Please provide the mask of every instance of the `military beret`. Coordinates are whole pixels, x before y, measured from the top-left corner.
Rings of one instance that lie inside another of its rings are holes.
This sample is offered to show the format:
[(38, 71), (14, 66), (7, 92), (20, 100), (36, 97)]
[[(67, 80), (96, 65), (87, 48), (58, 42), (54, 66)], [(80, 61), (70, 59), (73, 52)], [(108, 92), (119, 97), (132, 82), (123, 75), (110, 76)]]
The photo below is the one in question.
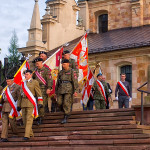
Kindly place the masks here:
[(98, 73), (97, 76), (98, 78), (98, 76), (102, 76), (102, 73)]
[(63, 55), (68, 54), (71, 52), (69, 50), (65, 50), (63, 53)]
[(62, 63), (69, 63), (69, 60), (68, 59), (64, 59), (63, 58)]
[(7, 79), (5, 80), (14, 79), (14, 76), (12, 75), (7, 75), (6, 78)]
[(43, 59), (41, 58), (37, 58), (33, 60), (32, 63), (37, 63), (35, 62), (43, 61)]
[(41, 54), (45, 54), (47, 57), (47, 52), (43, 51), (42, 51), (40, 52), (39, 53), (39, 57), (40, 55)]
[(27, 69), (24, 73), (28, 73), (32, 74), (32, 70)]

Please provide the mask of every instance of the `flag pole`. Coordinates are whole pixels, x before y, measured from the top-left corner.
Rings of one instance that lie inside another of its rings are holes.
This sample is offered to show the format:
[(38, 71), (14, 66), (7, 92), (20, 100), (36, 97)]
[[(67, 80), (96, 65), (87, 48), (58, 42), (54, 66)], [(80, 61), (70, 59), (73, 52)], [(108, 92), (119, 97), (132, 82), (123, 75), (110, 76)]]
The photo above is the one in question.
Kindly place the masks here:
[(48, 59), (43, 62), (44, 65), (50, 58), (51, 58), (61, 49), (64, 47), (62, 45), (56, 52), (51, 55)]

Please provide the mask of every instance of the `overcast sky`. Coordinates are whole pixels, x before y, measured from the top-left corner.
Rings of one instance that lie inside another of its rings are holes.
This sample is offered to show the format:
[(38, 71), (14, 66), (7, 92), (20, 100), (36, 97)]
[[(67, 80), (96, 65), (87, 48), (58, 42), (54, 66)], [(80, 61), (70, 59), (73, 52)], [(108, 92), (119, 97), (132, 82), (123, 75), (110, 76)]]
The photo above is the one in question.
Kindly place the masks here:
[[(7, 54), (8, 56), (8, 48), (10, 44), (10, 40), (12, 36), (12, 32), (15, 30), (17, 34), (18, 38), (18, 44), (20, 48), (26, 46), (26, 43), (28, 39), (28, 33), (27, 29), (29, 29), (33, 11), (35, 0), (0, 0), (1, 5), (0, 10), (0, 47), (2, 50), (0, 56), (0, 60), (4, 60), (3, 59)], [(39, 0), (39, 6), (41, 18), (45, 13), (46, 4), (45, 3), (46, 0)]]

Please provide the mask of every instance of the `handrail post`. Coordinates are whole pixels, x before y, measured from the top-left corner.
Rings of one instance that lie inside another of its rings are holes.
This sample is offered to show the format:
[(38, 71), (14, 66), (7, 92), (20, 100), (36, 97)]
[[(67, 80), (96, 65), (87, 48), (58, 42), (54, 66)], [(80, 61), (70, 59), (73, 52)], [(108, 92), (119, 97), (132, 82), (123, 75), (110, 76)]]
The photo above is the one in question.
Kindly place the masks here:
[(141, 125), (143, 125), (143, 92), (141, 92)]

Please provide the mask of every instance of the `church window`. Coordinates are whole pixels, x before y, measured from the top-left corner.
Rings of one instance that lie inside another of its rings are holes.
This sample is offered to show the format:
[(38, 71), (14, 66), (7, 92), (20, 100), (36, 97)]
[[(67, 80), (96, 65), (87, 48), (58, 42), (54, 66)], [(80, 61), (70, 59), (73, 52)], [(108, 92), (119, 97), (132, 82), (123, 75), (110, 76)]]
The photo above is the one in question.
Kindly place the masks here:
[(103, 33), (108, 31), (108, 14), (103, 14), (98, 17), (99, 29), (99, 33)]

